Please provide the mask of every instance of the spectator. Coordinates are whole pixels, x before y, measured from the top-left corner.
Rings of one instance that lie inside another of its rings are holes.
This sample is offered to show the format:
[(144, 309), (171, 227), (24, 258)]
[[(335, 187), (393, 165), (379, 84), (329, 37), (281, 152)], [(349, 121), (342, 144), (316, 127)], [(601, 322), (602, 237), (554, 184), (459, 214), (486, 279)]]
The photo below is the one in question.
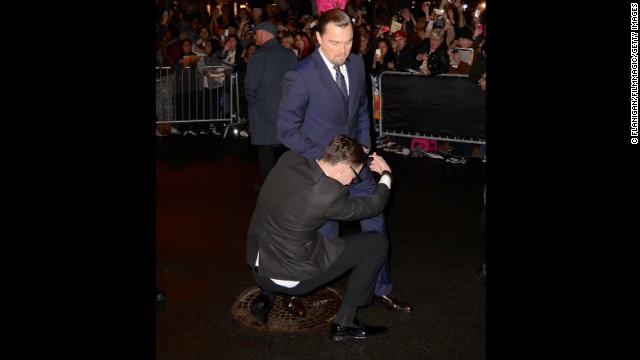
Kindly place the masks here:
[(413, 49), (407, 42), (407, 33), (402, 30), (398, 30), (393, 34), (393, 38), (396, 43), (397, 48), (395, 51), (395, 71), (406, 71), (409, 69), (417, 69), (416, 61), (413, 54)]
[(429, 76), (434, 77), (438, 75), (449, 71), (449, 55), (447, 52), (448, 48), (444, 41), (445, 31), (441, 28), (435, 28), (431, 30), (429, 40), (429, 48), (425, 49), (423, 53), (418, 54), (417, 59), (418, 61), (422, 61), (422, 65), (420, 67), (420, 72)]
[(201, 74), (198, 73), (197, 64), (201, 57), (192, 51), (192, 43), (190, 39), (185, 39), (181, 41), (182, 57), (173, 66), (176, 75), (175, 80), (175, 96), (176, 120), (182, 120), (185, 122), (178, 122), (177, 129), (185, 136), (190, 135), (194, 136), (201, 131), (199, 122), (186, 122), (197, 118), (198, 102), (198, 94), (200, 78)]
[(307, 33), (303, 32), (298, 32), (295, 36), (294, 46), (298, 51), (300, 61), (309, 56), (313, 52), (314, 48), (311, 42)]
[(221, 6), (220, 15), (217, 17), (216, 21), (218, 25), (218, 26), (226, 28), (230, 25), (234, 26), (237, 30), (238, 24), (236, 23), (235, 16), (232, 12), (229, 4), (226, 3)]
[(371, 74), (377, 79), (379, 79), (380, 74), (385, 71), (391, 70), (395, 70), (395, 57), (394, 52), (390, 51), (392, 47), (391, 42), (386, 38), (377, 38), (377, 44), (376, 49), (380, 51), (375, 51), (371, 68)]

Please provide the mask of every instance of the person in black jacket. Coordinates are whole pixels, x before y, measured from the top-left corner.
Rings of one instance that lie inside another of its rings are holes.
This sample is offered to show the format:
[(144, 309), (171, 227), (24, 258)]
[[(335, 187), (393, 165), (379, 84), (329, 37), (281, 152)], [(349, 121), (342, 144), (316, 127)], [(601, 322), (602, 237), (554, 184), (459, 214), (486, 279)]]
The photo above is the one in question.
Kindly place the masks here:
[(277, 160), (277, 150), (282, 150), (282, 145), (277, 136), (277, 117), (282, 91), (282, 83), (285, 73), (297, 64), (298, 60), (294, 52), (282, 46), (276, 37), (278, 32), (276, 27), (271, 21), (264, 21), (252, 29), (255, 34), (256, 44), (261, 47), (250, 57), (246, 67), (245, 84), (245, 95), (248, 107), (248, 117), (251, 135), (251, 143), (258, 146), (259, 163), (261, 175), (261, 182), (254, 185), (258, 191)]
[(420, 67), (420, 72), (427, 75), (430, 77), (434, 77), (440, 74), (449, 72), (449, 55), (447, 52), (448, 48), (444, 40), (445, 32), (442, 28), (433, 28), (430, 34), (429, 46), (419, 51), (416, 57), (417, 61), (422, 61), (422, 65)]
[[(344, 135), (338, 135), (332, 139), (319, 159), (305, 157), (292, 151), (287, 151), (282, 155), (266, 180), (258, 198), (250, 223), (247, 236), (246, 262), (252, 270), (253, 279), (261, 289), (260, 294), (250, 308), (251, 316), (259, 323), (266, 324), (276, 296), (280, 293), (297, 296), (309, 293), (351, 270), (342, 302), (329, 332), (330, 339), (337, 341), (349, 339), (364, 339), (387, 330), (382, 326), (368, 326), (356, 318), (357, 308), (371, 304), (378, 272), (387, 255), (389, 243), (385, 234), (375, 231), (366, 231), (344, 236), (328, 237), (317, 230), (329, 220), (353, 221), (368, 218), (382, 212), (389, 197), (392, 180), (391, 169), (384, 159), (374, 152), (370, 156), (371, 161), (369, 165), (363, 144)], [(367, 167), (381, 176), (371, 195), (362, 197), (349, 196), (349, 184), (360, 181), (360, 172)]]
[(416, 69), (417, 67), (416, 60), (413, 55), (414, 50), (411, 45), (407, 44), (407, 33), (402, 30), (397, 30), (393, 35), (393, 40), (396, 44), (397, 48), (395, 56), (395, 71), (406, 71), (409, 69)]

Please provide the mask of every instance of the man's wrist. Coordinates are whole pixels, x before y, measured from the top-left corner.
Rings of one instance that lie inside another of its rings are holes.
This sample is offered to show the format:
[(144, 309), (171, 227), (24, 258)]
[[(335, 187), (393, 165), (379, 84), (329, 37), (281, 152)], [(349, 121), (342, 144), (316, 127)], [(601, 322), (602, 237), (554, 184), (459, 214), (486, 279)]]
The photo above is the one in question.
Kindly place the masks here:
[(385, 170), (381, 172), (381, 174), (382, 176), (387, 175), (390, 179), (391, 180), (393, 181), (394, 180), (391, 171), (387, 170)]

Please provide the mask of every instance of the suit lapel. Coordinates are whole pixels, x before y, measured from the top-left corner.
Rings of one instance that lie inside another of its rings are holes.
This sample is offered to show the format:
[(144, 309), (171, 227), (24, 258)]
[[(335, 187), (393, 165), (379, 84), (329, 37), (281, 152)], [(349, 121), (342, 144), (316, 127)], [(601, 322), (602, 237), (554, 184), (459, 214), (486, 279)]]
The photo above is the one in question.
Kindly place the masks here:
[(349, 79), (349, 93), (348, 108), (349, 120), (351, 117), (352, 113), (356, 108), (356, 96), (355, 96), (357, 85), (358, 77), (356, 73), (353, 65), (351, 64), (350, 59), (352, 55), (350, 54), (346, 62), (346, 66)]

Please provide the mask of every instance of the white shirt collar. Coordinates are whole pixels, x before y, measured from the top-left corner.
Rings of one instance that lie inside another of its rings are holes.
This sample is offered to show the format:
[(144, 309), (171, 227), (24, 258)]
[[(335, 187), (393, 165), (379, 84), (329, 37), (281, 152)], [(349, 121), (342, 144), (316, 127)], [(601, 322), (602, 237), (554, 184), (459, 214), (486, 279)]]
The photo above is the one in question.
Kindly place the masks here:
[[(336, 79), (336, 72), (334, 68), (334, 64), (329, 61), (325, 56), (322, 50), (322, 47), (319, 47), (318, 49), (321, 56), (326, 65), (330, 71), (334, 80)], [(339, 67), (341, 72), (345, 78), (345, 80), (347, 87), (347, 91), (350, 93), (349, 79), (346, 66), (346, 63)]]

